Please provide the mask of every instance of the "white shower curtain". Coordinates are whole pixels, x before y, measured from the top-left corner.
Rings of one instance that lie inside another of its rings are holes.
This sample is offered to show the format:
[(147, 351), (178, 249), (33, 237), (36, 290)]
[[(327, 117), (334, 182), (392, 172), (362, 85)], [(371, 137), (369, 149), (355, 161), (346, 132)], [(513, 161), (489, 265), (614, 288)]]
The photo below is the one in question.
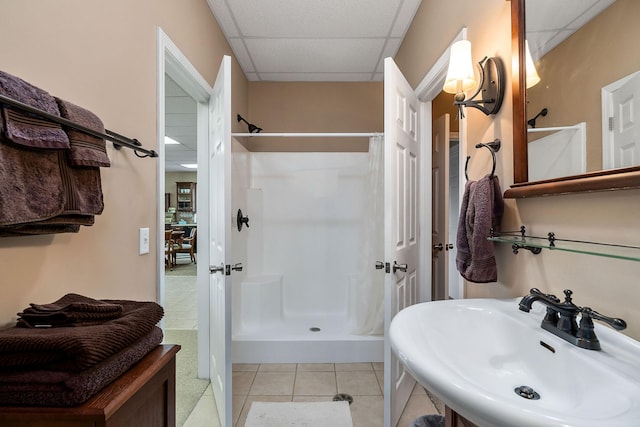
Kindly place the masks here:
[(383, 334), (384, 318), (384, 271), (374, 269), (375, 262), (384, 260), (384, 209), (383, 205), (384, 177), (384, 135), (370, 137), (369, 146), (369, 167), (368, 180), (365, 188), (366, 194), (366, 200), (363, 212), (365, 213), (362, 225), (362, 240), (357, 274), (353, 279), (352, 297), (351, 306), (354, 312), (354, 327), (351, 333), (363, 335), (378, 335)]

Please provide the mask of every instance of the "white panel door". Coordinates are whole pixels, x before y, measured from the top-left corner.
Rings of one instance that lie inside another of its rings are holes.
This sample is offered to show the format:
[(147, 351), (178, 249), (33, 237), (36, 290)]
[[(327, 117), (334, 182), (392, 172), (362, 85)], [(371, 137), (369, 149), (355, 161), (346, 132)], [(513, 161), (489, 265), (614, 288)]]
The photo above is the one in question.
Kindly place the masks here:
[(640, 165), (640, 73), (636, 73), (633, 77), (628, 80), (625, 84), (612, 93), (613, 113), (613, 126), (611, 126), (613, 134), (613, 144), (612, 148), (613, 168), (627, 167)]
[[(419, 258), (418, 233), (418, 181), (419, 137), (418, 120), (419, 102), (413, 90), (391, 58), (386, 58), (384, 69), (384, 132), (385, 136), (384, 207), (385, 259), (388, 272), (385, 276), (385, 334), (387, 333), (391, 320), (398, 311), (417, 302), (417, 275)], [(384, 353), (384, 371), (385, 427), (395, 426), (411, 393), (415, 382), (396, 357), (392, 353), (388, 336), (385, 336)]]
[(445, 114), (434, 121), (432, 131), (432, 238), (432, 300), (443, 300), (449, 298), (448, 282), (449, 250), (452, 246), (449, 241), (449, 141), (449, 114)]
[(231, 207), (231, 66), (230, 56), (224, 56), (214, 87), (210, 103), (210, 131), (209, 162), (210, 166), (209, 183), (210, 194), (209, 199), (210, 217), (209, 256), (210, 274), (209, 285), (210, 305), (209, 309), (210, 315), (210, 359), (209, 363), (210, 377), (221, 426), (232, 427), (231, 352), (231, 276), (226, 273), (226, 257), (231, 255), (230, 215)]

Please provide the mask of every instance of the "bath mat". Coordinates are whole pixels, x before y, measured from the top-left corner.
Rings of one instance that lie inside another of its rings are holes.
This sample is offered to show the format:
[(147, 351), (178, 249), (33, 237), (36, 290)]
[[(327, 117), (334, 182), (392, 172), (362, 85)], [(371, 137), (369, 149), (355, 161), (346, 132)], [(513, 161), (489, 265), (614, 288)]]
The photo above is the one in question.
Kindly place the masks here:
[(244, 427), (250, 427), (353, 427), (352, 420), (348, 402), (344, 401), (336, 402), (253, 402), (251, 406)]

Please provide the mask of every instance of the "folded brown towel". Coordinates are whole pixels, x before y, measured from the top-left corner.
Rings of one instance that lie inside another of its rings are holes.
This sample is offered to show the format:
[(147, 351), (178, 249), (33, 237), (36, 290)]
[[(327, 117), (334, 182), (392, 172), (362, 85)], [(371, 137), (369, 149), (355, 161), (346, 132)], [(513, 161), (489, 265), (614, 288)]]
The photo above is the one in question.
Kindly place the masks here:
[(88, 369), (77, 373), (64, 371), (38, 370), (22, 372), (0, 372), (0, 406), (44, 406), (65, 407), (78, 405), (83, 403), (127, 371), (128, 369), (161, 343), (163, 336), (161, 329), (154, 327), (150, 332), (137, 341), (107, 359)]
[(122, 300), (101, 300), (107, 303), (122, 305), (122, 316), (116, 319), (106, 321), (96, 325), (76, 327), (42, 328), (34, 328), (14, 327), (0, 330), (0, 371), (35, 369), (64, 370), (76, 372), (86, 369), (102, 361), (131, 344), (149, 332), (163, 318), (163, 308), (154, 302), (142, 302)]
[[(69, 152), (69, 158), (71, 165), (76, 166), (103, 167), (110, 167), (110, 162), (106, 152), (106, 144), (104, 140), (73, 129), (65, 127), (64, 129), (69, 137), (71, 148)], [(101, 120), (93, 113), (83, 108), (62, 99), (55, 97), (60, 110), (61, 116), (87, 128), (101, 133), (105, 132), (104, 126)]]
[[(69, 139), (61, 126), (29, 113), (11, 109), (11, 107), (2, 107), (1, 132), (4, 138), (14, 143), (33, 148), (66, 149), (70, 148)], [(46, 112), (53, 115), (60, 116), (59, 108), (53, 97), (47, 92), (17, 77), (0, 70), (0, 94)]]
[(19, 313), (18, 326), (31, 327), (36, 327), (85, 326), (93, 324), (99, 324), (105, 321), (117, 318), (122, 315), (122, 305), (110, 303), (75, 294), (67, 294), (55, 302), (48, 304), (30, 304), (30, 306)]

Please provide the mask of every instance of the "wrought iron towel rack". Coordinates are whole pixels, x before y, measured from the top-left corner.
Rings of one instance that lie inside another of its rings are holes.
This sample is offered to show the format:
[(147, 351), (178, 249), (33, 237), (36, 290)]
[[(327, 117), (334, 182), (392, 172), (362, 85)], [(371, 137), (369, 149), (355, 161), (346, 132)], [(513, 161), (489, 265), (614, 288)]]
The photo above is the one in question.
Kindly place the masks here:
[[(141, 143), (136, 139), (129, 138), (109, 130), (105, 129), (105, 133), (101, 133), (59, 116), (56, 116), (44, 111), (6, 96), (0, 94), (0, 104), (5, 104), (20, 110), (35, 114), (44, 119), (66, 126), (95, 137), (111, 141), (116, 149), (123, 147), (133, 149), (135, 154), (139, 157), (159, 157), (156, 151), (143, 148)], [(144, 152), (144, 155), (139, 154)]]
[[(490, 176), (493, 177), (495, 172), (496, 166), (496, 152), (500, 150), (501, 144), (500, 139), (496, 139), (490, 142), (484, 143), (479, 143), (475, 145), (475, 148), (480, 148), (485, 147), (491, 152), (493, 164), (492, 170)], [(469, 161), (471, 157), (467, 155), (465, 165), (465, 178), (469, 181), (467, 170)]]

